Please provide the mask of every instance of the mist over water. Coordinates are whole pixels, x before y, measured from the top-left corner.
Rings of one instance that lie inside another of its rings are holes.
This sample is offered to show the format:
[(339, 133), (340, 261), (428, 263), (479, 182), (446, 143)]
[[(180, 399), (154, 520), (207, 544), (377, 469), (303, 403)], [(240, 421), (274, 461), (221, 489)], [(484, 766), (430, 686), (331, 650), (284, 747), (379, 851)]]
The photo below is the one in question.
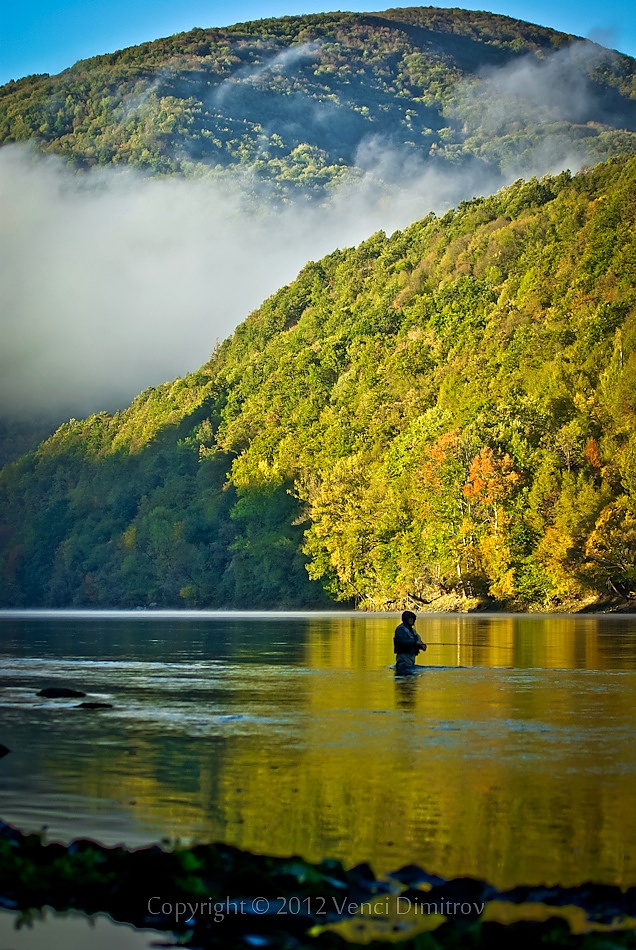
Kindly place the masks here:
[[(381, 228), (390, 234), (432, 211), (440, 214), (464, 199), (491, 193), (516, 178), (577, 169), (587, 160), (580, 146), (560, 130), (558, 137), (548, 134), (501, 169), (474, 159), (457, 166), (396, 145), (385, 138), (365, 136), (357, 145), (355, 170), (320, 202), (273, 203), (270, 187), (243, 172), (227, 172), (223, 178), (150, 178), (130, 169), (100, 168), (78, 174), (59, 158), (41, 156), (29, 145), (9, 145), (0, 150), (0, 291), (3, 346), (0, 355), (0, 414), (59, 413), (60, 418), (124, 406), (140, 391), (198, 368), (208, 357), (217, 339), (223, 339), (269, 295), (294, 278), (305, 263), (335, 249), (357, 244)], [(584, 54), (570, 50), (550, 56), (544, 63), (523, 59), (516, 65), (489, 71), (481, 85), (468, 82), (458, 86), (454, 109), (457, 122), (467, 109), (478, 107), (483, 126), (494, 131), (545, 112), (545, 122), (566, 118), (582, 121), (596, 105), (584, 81), (562, 79), (574, 74), (573, 59)], [(284, 69), (291, 52), (258, 69)], [(516, 103), (514, 117), (501, 106), (503, 90)], [(241, 74), (236, 81), (245, 84), (255, 77)], [(294, 55), (316, 55), (313, 46)], [(232, 93), (220, 86), (218, 96)]]

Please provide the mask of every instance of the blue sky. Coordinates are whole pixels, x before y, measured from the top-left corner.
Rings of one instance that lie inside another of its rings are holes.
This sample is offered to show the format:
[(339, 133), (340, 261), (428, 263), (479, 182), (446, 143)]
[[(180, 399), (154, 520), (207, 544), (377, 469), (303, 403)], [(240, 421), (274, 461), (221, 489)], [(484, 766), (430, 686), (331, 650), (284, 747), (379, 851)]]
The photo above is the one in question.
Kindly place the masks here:
[[(129, 0), (33, 0), (29, 2), (8, 2), (4, 1), (0, 15), (0, 84), (33, 73), (57, 73), (81, 59), (198, 27), (214, 27), (253, 19), (333, 10), (378, 11), (391, 6), (416, 5), (407, 1), (400, 3), (346, 0), (340, 3), (321, 0), (235, 0), (231, 3), (218, 0)], [(451, 0), (434, 6), (457, 6), (468, 9), (485, 9), (588, 38), (636, 57), (636, 19), (632, 0), (558, 0), (491, 0), (475, 3)]]

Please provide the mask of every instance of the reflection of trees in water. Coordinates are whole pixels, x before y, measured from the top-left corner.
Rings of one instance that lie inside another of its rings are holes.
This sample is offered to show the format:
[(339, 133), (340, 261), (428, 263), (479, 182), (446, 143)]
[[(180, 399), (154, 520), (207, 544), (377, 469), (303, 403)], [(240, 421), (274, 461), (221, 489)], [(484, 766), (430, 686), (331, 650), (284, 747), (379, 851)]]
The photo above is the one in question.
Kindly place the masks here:
[[(635, 685), (631, 678), (600, 670), (604, 662), (613, 670), (624, 623), (596, 618), (419, 616), (418, 629), (429, 646), (422, 675), (397, 679), (391, 669), (394, 618), (338, 617), (275, 627), (275, 640), (290, 638), (305, 648), (276, 670), (262, 664), (228, 666), (227, 679), (214, 685), (214, 706), (182, 685), (183, 701), (197, 711), (202, 735), (179, 734), (174, 725), (118, 719), (116, 697), (114, 713), (84, 721), (67, 739), (73, 746), (52, 743), (40, 770), (91, 801), (111, 801), (146, 829), (156, 828), (171, 838), (225, 841), (263, 853), (300, 854), (312, 860), (334, 855), (350, 865), (369, 859), (377, 873), (413, 861), (446, 876), (472, 874), (502, 885), (548, 881), (572, 884), (585, 878), (630, 883), (628, 869), (636, 849), (631, 734)], [(262, 635), (274, 640), (271, 622)], [(99, 741), (85, 743), (88, 729)]]

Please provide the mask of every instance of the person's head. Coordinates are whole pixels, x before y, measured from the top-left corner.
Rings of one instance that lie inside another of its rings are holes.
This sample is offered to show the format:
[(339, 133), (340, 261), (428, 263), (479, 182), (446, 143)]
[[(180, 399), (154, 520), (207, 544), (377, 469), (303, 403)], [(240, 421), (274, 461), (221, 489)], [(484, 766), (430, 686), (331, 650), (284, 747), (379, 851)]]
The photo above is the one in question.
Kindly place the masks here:
[(410, 627), (414, 625), (416, 621), (416, 615), (411, 611), (406, 611), (402, 612), (401, 618), (403, 623)]

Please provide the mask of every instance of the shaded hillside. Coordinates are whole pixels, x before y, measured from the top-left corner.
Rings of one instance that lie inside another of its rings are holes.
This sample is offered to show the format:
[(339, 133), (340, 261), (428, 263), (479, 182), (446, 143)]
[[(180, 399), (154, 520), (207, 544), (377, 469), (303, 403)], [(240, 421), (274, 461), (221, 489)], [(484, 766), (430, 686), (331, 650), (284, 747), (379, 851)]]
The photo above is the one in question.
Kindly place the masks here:
[(572, 605), (610, 593), (627, 597), (636, 590), (636, 241), (634, 228), (636, 160), (623, 157), (580, 174), (516, 183), (491, 197), (472, 200), (440, 218), (431, 216), (389, 237), (380, 232), (359, 246), (308, 264), (292, 284), (280, 290), (246, 320), (198, 373), (143, 393), (123, 412), (68, 423), (43, 445), (1, 473), (3, 605), (143, 605), (226, 606), (316, 605), (325, 602), (322, 584), (334, 598), (377, 606), (429, 601), (443, 594), (494, 599), (513, 607)]
[[(339, 13), (265, 20), (219, 29), (199, 29), (77, 63), (57, 76), (30, 76), (0, 88), (0, 139), (2, 143), (35, 139), (42, 150), (64, 155), (80, 166), (129, 163), (157, 174), (218, 175), (231, 168), (274, 183), (281, 193), (321, 194), (350, 170), (397, 178), (414, 162), (460, 165), (472, 160), (481, 169), (526, 174), (541, 173), (576, 160), (592, 164), (616, 153), (635, 150), (636, 114), (633, 59), (576, 38), (501, 16), (478, 12), (415, 7), (376, 14)], [(398, 151), (398, 165), (382, 160), (382, 153)]]

